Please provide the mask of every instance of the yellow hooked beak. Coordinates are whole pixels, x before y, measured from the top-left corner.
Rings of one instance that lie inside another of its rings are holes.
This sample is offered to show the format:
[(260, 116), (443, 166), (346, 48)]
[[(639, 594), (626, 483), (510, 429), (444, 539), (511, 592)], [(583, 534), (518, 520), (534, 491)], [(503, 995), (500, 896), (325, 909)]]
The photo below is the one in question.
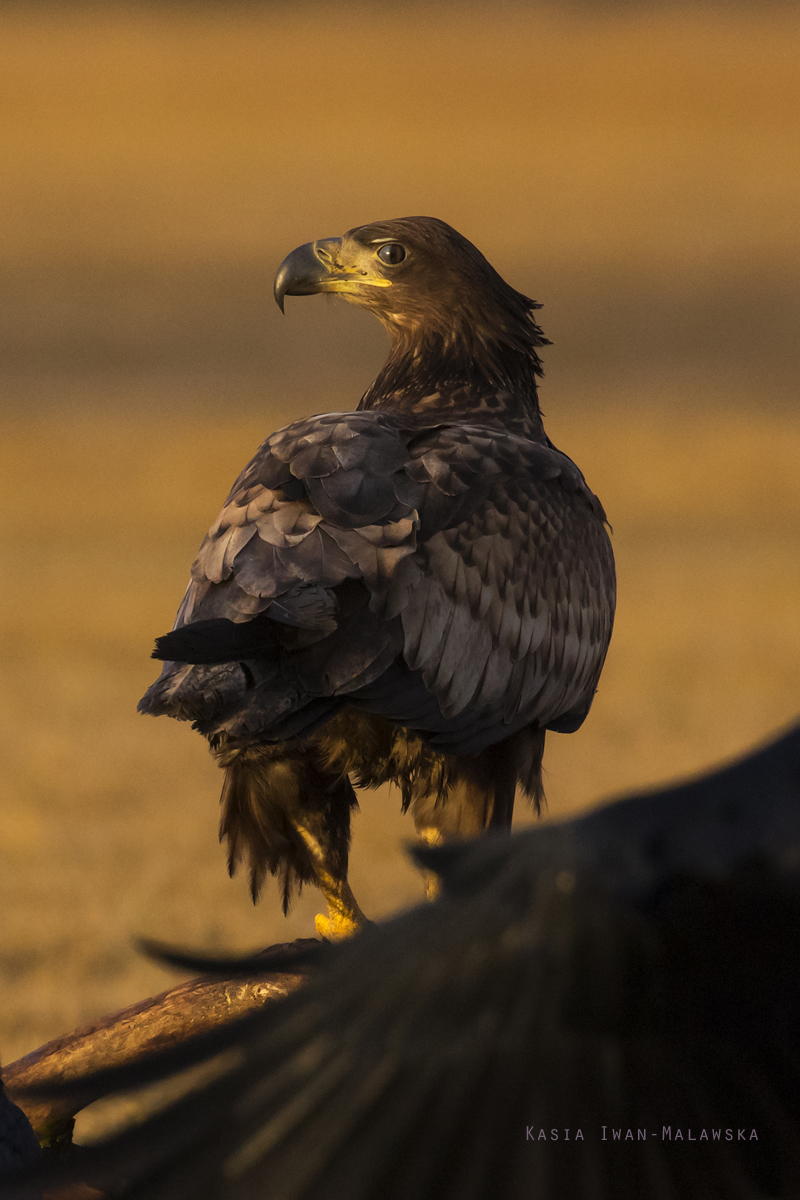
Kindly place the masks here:
[(287, 256), (281, 264), (275, 279), (274, 292), (275, 300), (283, 313), (285, 295), (308, 295), (323, 292), (338, 292), (358, 295), (360, 287), (391, 287), (391, 281), (375, 271), (367, 257), (368, 252), (364, 251), (353, 258), (348, 254), (343, 254), (343, 238), (326, 238), (302, 245)]

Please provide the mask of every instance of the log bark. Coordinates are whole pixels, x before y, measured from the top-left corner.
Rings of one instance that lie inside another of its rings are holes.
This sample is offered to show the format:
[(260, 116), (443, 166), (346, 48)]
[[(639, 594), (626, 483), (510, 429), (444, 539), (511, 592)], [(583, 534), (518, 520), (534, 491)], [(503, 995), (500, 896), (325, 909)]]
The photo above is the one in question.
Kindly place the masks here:
[[(129, 1063), (156, 1050), (167, 1048), (194, 1034), (206, 1032), (289, 994), (303, 983), (304, 972), (275, 972), (266, 968), (263, 974), (243, 979), (198, 978), (185, 982), (156, 996), (87, 1024), (46, 1044), (3, 1069), (2, 1078), (8, 1095), (26, 1114), (41, 1144), (54, 1150), (70, 1145), (75, 1116), (83, 1106), (81, 1099), (62, 1096), (52, 1100), (22, 1094), (22, 1089), (54, 1082), (63, 1082), (102, 1068)], [(265, 950), (266, 962), (271, 951), (287, 951), (288, 944)], [(309, 938), (290, 945), (304, 946)]]

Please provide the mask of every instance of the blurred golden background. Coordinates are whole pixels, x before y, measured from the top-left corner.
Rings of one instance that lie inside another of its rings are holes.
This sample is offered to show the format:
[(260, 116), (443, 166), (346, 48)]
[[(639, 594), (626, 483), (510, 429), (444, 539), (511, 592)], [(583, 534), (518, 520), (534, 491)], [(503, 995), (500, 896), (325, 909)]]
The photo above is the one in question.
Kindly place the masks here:
[[(2, 642), (3, 800), (0, 809), (0, 1055), (5, 1063), (80, 1022), (165, 988), (173, 977), (138, 956), (130, 940), (137, 932), (201, 947), (249, 948), (312, 933), (317, 896), (307, 893), (285, 921), (273, 887), (253, 910), (243, 879), (228, 881), (216, 835), (219, 776), (200, 738), (186, 727), (136, 716), (136, 701), (154, 674), (150, 644), (170, 627), (197, 546), (237, 472), (268, 432), (298, 415), (354, 406), (382, 360), (384, 334), (363, 312), (319, 298), (273, 306), (270, 285), (279, 260), (299, 243), (384, 217), (423, 213), (442, 217), (475, 242), (513, 285), (546, 303), (540, 320), (551, 339), (541, 397), (551, 438), (578, 462), (611, 516), (621, 585), (617, 628), (595, 708), (578, 735), (550, 738), (546, 763), (551, 815), (560, 816), (617, 793), (685, 775), (751, 745), (796, 715), (800, 677), (800, 417), (795, 400), (799, 361), (797, 9), (625, 6), (298, 4), (4, 6), (0, 16), (2, 437)], [(421, 884), (401, 852), (411, 832), (394, 794), (366, 795), (355, 828), (352, 882), (366, 913), (378, 917), (421, 897)]]

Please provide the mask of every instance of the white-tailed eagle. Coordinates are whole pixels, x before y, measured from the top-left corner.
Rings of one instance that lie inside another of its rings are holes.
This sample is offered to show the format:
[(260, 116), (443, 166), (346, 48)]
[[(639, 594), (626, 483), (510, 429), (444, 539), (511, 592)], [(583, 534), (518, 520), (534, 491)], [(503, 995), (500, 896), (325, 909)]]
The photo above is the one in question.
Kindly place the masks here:
[(611, 636), (615, 599), (614, 563), (603, 510), (575, 465), (545, 435), (537, 398), (538, 350), (546, 341), (533, 316), (538, 305), (508, 285), (469, 241), (438, 219), (415, 217), (371, 224), (302, 246), (287, 257), (276, 276), (275, 298), (333, 291), (375, 313), (391, 335), (390, 357), (356, 409), (299, 420), (269, 437), (240, 475), (201, 548), (173, 632), (158, 640), (156, 654), (166, 665), (141, 702), (141, 711), (191, 720), (206, 737), (224, 771), (221, 830), (229, 845), (231, 868), (246, 859), (255, 898), (268, 871), (282, 878), (285, 908), (295, 884), (314, 881), (326, 896), (330, 916), (316, 921), (319, 932), (336, 938), (364, 921), (347, 882), (350, 812), (356, 802), (353, 787), (396, 781), (423, 841), (434, 842), (510, 826), (517, 784), (538, 807), (542, 797), (541, 766), (546, 731), (571, 732), (580, 727), (592, 703)]

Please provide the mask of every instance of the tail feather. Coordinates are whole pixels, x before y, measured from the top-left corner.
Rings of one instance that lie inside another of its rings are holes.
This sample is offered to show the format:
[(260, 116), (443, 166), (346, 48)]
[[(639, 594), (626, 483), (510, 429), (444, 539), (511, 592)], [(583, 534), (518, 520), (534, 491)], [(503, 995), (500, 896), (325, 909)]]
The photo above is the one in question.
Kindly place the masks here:
[(169, 662), (158, 679), (148, 688), (138, 705), (138, 712), (150, 715), (169, 715), (181, 720), (191, 720), (201, 725), (214, 719), (224, 710), (239, 703), (245, 696), (248, 681), (245, 672), (239, 662), (193, 665), (177, 662)]
[(165, 661), (198, 664), (220, 664), (255, 658), (267, 653), (272, 647), (273, 643), (268, 623), (257, 618), (244, 622), (235, 622), (221, 618), (186, 624), (157, 639), (152, 657)]

